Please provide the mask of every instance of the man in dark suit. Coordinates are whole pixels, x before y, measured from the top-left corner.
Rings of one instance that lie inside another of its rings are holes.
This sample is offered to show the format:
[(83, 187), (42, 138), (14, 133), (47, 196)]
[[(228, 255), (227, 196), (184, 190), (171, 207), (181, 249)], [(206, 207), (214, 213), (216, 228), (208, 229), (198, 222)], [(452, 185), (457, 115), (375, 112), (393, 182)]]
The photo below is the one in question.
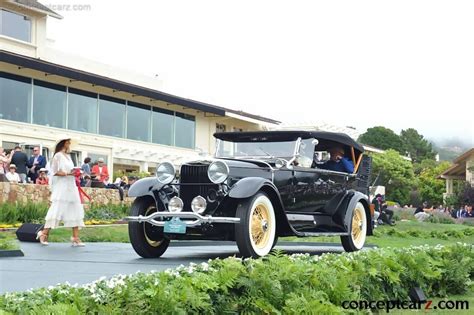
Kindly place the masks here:
[(38, 178), (40, 169), (45, 167), (46, 165), (46, 160), (41, 154), (40, 147), (36, 145), (33, 149), (33, 154), (30, 158), (27, 165), (30, 169), (28, 175), (31, 179), (33, 183), (36, 183), (36, 179)]
[(17, 168), (17, 172), (19, 175), (22, 183), (26, 183), (27, 171), (28, 157), (22, 150), (20, 146), (16, 146), (14, 150), (14, 152), (11, 159), (11, 164), (15, 164)]

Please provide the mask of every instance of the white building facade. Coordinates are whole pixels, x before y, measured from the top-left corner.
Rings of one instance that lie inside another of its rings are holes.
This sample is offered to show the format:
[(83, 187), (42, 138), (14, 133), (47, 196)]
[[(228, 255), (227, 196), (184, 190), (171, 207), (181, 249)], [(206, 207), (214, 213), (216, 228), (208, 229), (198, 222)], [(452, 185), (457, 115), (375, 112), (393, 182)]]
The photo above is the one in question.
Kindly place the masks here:
[(151, 174), (159, 161), (168, 160), (178, 166), (185, 161), (214, 154), (215, 144), (213, 136), (215, 131), (260, 130), (274, 126), (280, 122), (271, 119), (196, 101), (165, 93), (160, 91), (161, 82), (156, 79), (60, 52), (49, 47), (46, 37), (46, 18), (62, 18), (38, 2), (29, 0), (0, 1), (0, 146), (8, 150), (19, 144), (29, 151), (35, 144), (43, 147), (43, 155), (50, 157), (53, 145), (60, 134), (75, 138), (79, 142), (73, 152), (73, 157), (79, 165), (87, 155), (94, 161), (101, 157), (105, 159), (109, 169), (127, 171), (147, 171)]

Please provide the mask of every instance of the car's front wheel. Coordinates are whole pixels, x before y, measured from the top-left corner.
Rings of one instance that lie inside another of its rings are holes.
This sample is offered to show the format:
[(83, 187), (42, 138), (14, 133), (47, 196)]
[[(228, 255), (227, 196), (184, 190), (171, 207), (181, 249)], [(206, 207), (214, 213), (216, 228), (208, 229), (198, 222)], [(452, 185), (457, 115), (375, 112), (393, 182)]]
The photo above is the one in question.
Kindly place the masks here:
[(365, 243), (367, 232), (367, 218), (365, 209), (364, 205), (360, 202), (358, 202), (353, 210), (350, 227), (350, 235), (346, 236), (341, 236), (341, 242), (344, 249), (348, 252), (358, 251), (358, 250), (362, 249)]
[(240, 218), (240, 223), (236, 224), (235, 229), (235, 237), (240, 253), (243, 257), (252, 257), (257, 258), (267, 255), (273, 247), (276, 237), (276, 218), (273, 205), (271, 201), (265, 193), (261, 192), (254, 196), (240, 202), (237, 208), (236, 217)]
[[(129, 222), (128, 224), (129, 236), (131, 244), (137, 254), (144, 258), (157, 258), (163, 255), (169, 246), (170, 240), (164, 237), (163, 234), (162, 229), (152, 225), (149, 223)], [(133, 202), (131, 210), (131, 216), (136, 216), (140, 215), (147, 216), (157, 211), (155, 201), (150, 197), (139, 197)]]

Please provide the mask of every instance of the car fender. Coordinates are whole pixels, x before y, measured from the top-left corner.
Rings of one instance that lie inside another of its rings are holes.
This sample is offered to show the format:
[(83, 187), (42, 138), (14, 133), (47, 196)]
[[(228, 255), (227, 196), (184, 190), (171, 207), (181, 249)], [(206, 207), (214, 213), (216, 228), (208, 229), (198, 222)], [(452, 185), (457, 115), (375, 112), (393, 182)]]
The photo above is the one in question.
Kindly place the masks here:
[(282, 200), (279, 192), (275, 185), (268, 179), (257, 177), (247, 177), (234, 184), (230, 191), (228, 196), (235, 199), (243, 199), (251, 197), (260, 191), (265, 192), (269, 197), (273, 203), (277, 220), (277, 236), (283, 236), (298, 235), (299, 233), (292, 227), (287, 218)]
[(131, 197), (139, 197), (147, 195), (149, 195), (156, 199), (154, 194), (153, 191), (157, 191), (161, 189), (164, 185), (158, 181), (159, 180), (155, 177), (146, 177), (148, 178), (144, 178), (137, 181), (133, 184), (132, 185), (128, 191), (128, 196)]
[(351, 221), (354, 210), (357, 202), (361, 202), (364, 206), (366, 214), (367, 222), (367, 235), (372, 235), (373, 233), (372, 220), (369, 206), (368, 197), (364, 194), (360, 192), (356, 191), (351, 191), (351, 196), (348, 204), (346, 210), (344, 217), (344, 226), (348, 232), (350, 231)]
[(229, 197), (239, 199), (248, 198), (252, 196), (260, 190), (264, 185), (268, 185), (275, 189), (275, 191), (279, 191), (277, 189), (271, 181), (267, 179), (259, 177), (247, 177), (240, 180), (233, 185), (229, 193)]

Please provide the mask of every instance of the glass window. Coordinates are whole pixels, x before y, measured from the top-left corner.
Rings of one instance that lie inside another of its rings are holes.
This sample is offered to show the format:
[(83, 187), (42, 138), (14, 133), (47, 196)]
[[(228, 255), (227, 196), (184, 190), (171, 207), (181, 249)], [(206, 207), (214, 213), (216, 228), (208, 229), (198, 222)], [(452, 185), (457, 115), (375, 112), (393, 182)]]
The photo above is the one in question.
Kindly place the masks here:
[(12, 120), (22, 122), (30, 122), (31, 108), (31, 80), (32, 79), (2, 72), (0, 72), (0, 119)]
[(173, 145), (174, 141), (173, 137), (174, 119), (174, 112), (158, 108), (153, 108), (152, 119), (153, 129), (152, 141), (155, 143), (169, 145)]
[(111, 136), (116, 137), (124, 137), (125, 125), (125, 102), (126, 101), (106, 96), (100, 95), (99, 104), (99, 134)]
[(83, 91), (71, 88), (69, 88), (68, 103), (68, 128), (74, 130), (84, 132), (93, 133), (97, 133), (97, 115), (98, 109), (97, 94)]
[(185, 114), (176, 112), (175, 115), (175, 145), (179, 147), (190, 148), (194, 149), (195, 137), (195, 117), (190, 115)]
[(28, 17), (8, 11), (2, 9), (0, 12), (0, 33), (3, 35), (27, 42), (31, 42), (31, 21)]
[(132, 102), (128, 102), (127, 111), (127, 138), (129, 139), (143, 141), (150, 141), (150, 137), (151, 113), (151, 108), (152, 107)]
[[(91, 163), (94, 165), (98, 163), (99, 158), (105, 159), (104, 160), (104, 164), (107, 165), (108, 161), (108, 156), (103, 154), (89, 153), (88, 152), (88, 157), (92, 158), (91, 159)], [(82, 164), (82, 161), (81, 162)]]
[(66, 91), (66, 87), (37, 80), (32, 81), (34, 85), (33, 92), (33, 123), (48, 126), (60, 128), (65, 128), (66, 120), (66, 102), (67, 98)]

